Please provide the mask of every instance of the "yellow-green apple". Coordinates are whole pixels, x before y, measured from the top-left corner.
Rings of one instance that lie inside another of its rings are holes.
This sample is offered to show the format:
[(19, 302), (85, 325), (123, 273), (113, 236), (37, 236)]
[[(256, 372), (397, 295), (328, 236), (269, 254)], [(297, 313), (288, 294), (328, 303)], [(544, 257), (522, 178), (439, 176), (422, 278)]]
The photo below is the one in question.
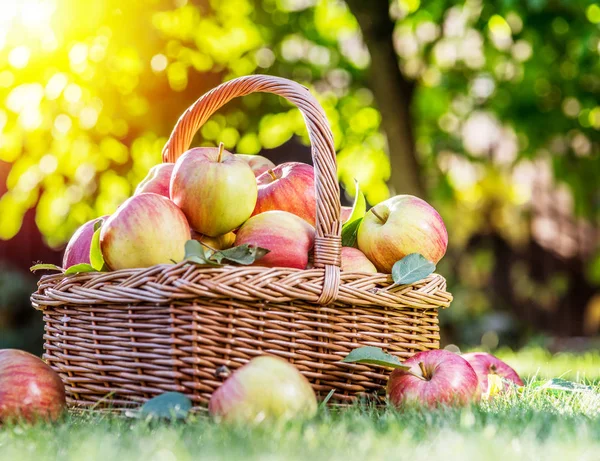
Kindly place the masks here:
[(424, 200), (410, 195), (398, 195), (380, 203), (369, 210), (360, 225), (357, 236), (358, 247), (374, 264), (380, 272), (390, 273), (394, 263), (411, 253), (419, 253), (433, 263), (437, 263), (444, 255), (447, 249), (448, 235), (444, 222), (438, 212)]
[(513, 382), (522, 387), (523, 382), (515, 370), (501, 360), (491, 354), (482, 352), (475, 352), (471, 353), (466, 353), (461, 356), (470, 363), (478, 377), (481, 390), (485, 393), (488, 391), (488, 377), (490, 374), (499, 376)]
[(347, 221), (350, 217), (352, 213), (352, 207), (346, 206), (341, 206), (341, 210), (340, 217), (342, 224), (347, 222)]
[(250, 217), (255, 207), (257, 196), (257, 188), (256, 179), (248, 163), (223, 149), (223, 143), (217, 148), (194, 148), (186, 152), (177, 160), (172, 176), (170, 188), (171, 200), (181, 208), (193, 229), (199, 233), (213, 237), (227, 233), (237, 228)]
[(268, 267), (287, 267), (303, 269), (307, 266), (309, 251), (313, 248), (315, 232), (314, 228), (304, 220), (289, 212), (276, 210), (265, 212), (254, 216), (247, 220), (237, 232), (235, 245), (249, 244), (270, 250), (268, 254), (258, 260), (253, 264)]
[(295, 419), (304, 419), (313, 417), (317, 411), (317, 402), (316, 397), (309, 382), (292, 364), (278, 357), (265, 355), (256, 357), (235, 372), (212, 394), (209, 404), (209, 413), (222, 422), (241, 424), (255, 424), (263, 422), (284, 421)]
[(137, 195), (141, 193), (154, 193), (170, 198), (170, 183), (172, 174), (175, 164), (173, 163), (162, 163), (151, 168), (148, 174), (138, 185), (135, 191), (134, 195)]
[(67, 244), (63, 258), (63, 268), (65, 269), (77, 264), (90, 263), (90, 251), (91, 243), (94, 232), (94, 225), (100, 220), (106, 220), (109, 216), (102, 216), (104, 217), (94, 219), (87, 222), (77, 229)]
[(231, 248), (235, 242), (236, 236), (234, 232), (229, 232), (229, 233), (214, 237), (210, 237), (196, 232), (192, 230), (192, 238), (206, 245), (211, 249), (220, 250)]
[(248, 163), (248, 164), (254, 173), (257, 177), (263, 173), (270, 169), (275, 168), (275, 164), (267, 158), (260, 155), (235, 154), (236, 157), (243, 160)]
[(103, 224), (100, 233), (100, 246), (106, 264), (113, 270), (153, 266), (159, 264), (168, 264), (181, 261), (184, 257), (185, 252), (184, 248), (187, 241), (191, 239), (191, 233), (189, 225), (182, 211), (170, 200), (160, 195), (152, 193), (144, 193), (134, 196), (125, 201)]
[(316, 218), (316, 208), (314, 178), (314, 168), (310, 165), (297, 162), (290, 162), (281, 164), (267, 171), (256, 178), (258, 186), (258, 196), (255, 208), (252, 214), (257, 215), (266, 211), (275, 210), (287, 211), (302, 218), (314, 227)]
[(23, 351), (12, 349), (0, 350), (0, 423), (22, 419), (32, 422), (38, 419), (49, 420), (56, 420), (62, 413), (66, 407), (65, 388), (57, 373), (38, 357)]
[(377, 269), (365, 255), (358, 249), (350, 247), (343, 247), (341, 251), (341, 271), (354, 272), (377, 273)]
[(411, 407), (426, 407), (431, 408), (439, 406), (464, 406), (481, 397), (477, 375), (469, 363), (459, 355), (446, 350), (430, 350), (417, 353), (405, 361), (404, 365), (410, 366), (410, 370), (397, 369), (392, 372), (387, 385), (387, 392), (390, 402), (398, 408)]

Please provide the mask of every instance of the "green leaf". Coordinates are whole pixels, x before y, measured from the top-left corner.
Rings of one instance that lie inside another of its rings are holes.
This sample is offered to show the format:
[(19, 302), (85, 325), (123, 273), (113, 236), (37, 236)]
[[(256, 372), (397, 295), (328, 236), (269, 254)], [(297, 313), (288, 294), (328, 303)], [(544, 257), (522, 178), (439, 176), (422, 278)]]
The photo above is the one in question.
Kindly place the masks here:
[(64, 272), (64, 269), (60, 267), (53, 264), (37, 264), (29, 268), (31, 272), (35, 272), (41, 270), (48, 270), (55, 271)]
[(541, 386), (540, 389), (545, 389), (562, 391), (573, 392), (583, 392), (592, 390), (593, 388), (589, 386), (583, 384), (570, 381), (560, 378), (555, 378), (548, 381)]
[(392, 277), (396, 285), (404, 285), (414, 283), (427, 277), (435, 270), (436, 265), (418, 253), (413, 253), (406, 256), (394, 264), (392, 268)]
[(214, 266), (219, 264), (210, 260), (210, 255), (205, 248), (205, 247), (195, 240), (188, 240), (185, 244), (185, 253), (184, 260), (204, 265), (210, 265)]
[(227, 249), (215, 252), (210, 258), (220, 264), (222, 260), (226, 260), (244, 265), (249, 265), (253, 263), (257, 260), (265, 256), (271, 250), (247, 244), (245, 244), (238, 246)]
[(96, 222), (94, 226), (95, 230), (91, 241), (90, 252), (89, 256), (91, 265), (95, 270), (101, 271), (105, 269), (106, 267), (105, 263), (100, 246), (100, 242), (101, 222)]
[(364, 217), (366, 213), (366, 200), (357, 180), (354, 179), (356, 192), (351, 215), (350, 216), (344, 225), (344, 226), (355, 221)]
[(183, 394), (176, 392), (168, 392), (148, 400), (140, 409), (139, 416), (145, 419), (153, 418), (157, 418), (173, 420), (181, 420), (186, 418), (192, 407), (191, 400)]
[(361, 363), (370, 364), (394, 368), (398, 368), (407, 370), (411, 367), (402, 364), (398, 358), (384, 352), (381, 348), (369, 346), (365, 346), (352, 350), (342, 361), (346, 363)]
[(341, 236), (342, 242), (342, 246), (347, 247), (356, 247), (357, 236), (358, 230), (363, 219), (364, 218), (359, 218), (351, 223), (347, 223), (343, 226)]
[(92, 266), (92, 265), (84, 263), (80, 263), (82, 264), (77, 264), (69, 267), (64, 273), (66, 275), (81, 273), (90, 272), (97, 272), (99, 271)]

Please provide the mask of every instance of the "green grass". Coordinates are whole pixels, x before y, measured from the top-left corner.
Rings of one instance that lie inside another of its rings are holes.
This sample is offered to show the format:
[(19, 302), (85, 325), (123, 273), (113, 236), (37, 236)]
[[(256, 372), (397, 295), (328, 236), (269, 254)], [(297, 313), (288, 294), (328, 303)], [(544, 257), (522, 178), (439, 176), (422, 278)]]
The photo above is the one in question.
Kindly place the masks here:
[[(595, 376), (590, 388), (581, 392), (569, 392), (544, 389), (539, 386), (546, 380), (532, 378), (522, 392), (510, 392), (489, 402), (463, 409), (442, 409), (434, 411), (411, 410), (403, 413), (388, 409), (377, 409), (365, 403), (344, 409), (321, 409), (317, 417), (311, 421), (253, 428), (221, 426), (211, 421), (204, 415), (195, 415), (186, 423), (157, 423), (106, 415), (69, 415), (57, 424), (11, 425), (0, 429), (0, 461), (38, 460), (165, 461), (200, 459), (205, 460), (343, 460), (392, 459), (448, 461), (473, 459), (510, 461), (523, 460), (585, 460), (596, 461), (600, 459), (600, 382)], [(573, 356), (563, 364), (564, 357), (558, 357), (559, 363), (575, 370), (599, 363), (597, 353), (594, 359)], [(533, 358), (527, 353), (514, 356), (504, 353), (522, 371)], [(547, 366), (557, 377), (567, 371), (551, 362)]]

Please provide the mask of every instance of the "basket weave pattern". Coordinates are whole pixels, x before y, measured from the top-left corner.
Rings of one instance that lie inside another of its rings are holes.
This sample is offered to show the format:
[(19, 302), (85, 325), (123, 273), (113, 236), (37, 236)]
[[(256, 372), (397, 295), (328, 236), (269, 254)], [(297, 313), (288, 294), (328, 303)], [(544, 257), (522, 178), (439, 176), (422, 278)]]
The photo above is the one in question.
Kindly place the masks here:
[(214, 373), (222, 364), (234, 370), (256, 355), (268, 353), (286, 358), (308, 378), (319, 396), (324, 397), (333, 388), (337, 400), (350, 400), (361, 394), (381, 391), (388, 375), (370, 366), (339, 363), (352, 349), (366, 345), (377, 346), (404, 359), (418, 351), (439, 348), (438, 308), (448, 307), (452, 299), (443, 277), (435, 274), (412, 285), (394, 286), (389, 274), (366, 274), (340, 271), (341, 231), (339, 191), (332, 134), (323, 110), (306, 88), (288, 80), (267, 76), (249, 76), (226, 82), (203, 96), (182, 115), (163, 151), (163, 160), (173, 162), (188, 148), (195, 133), (212, 114), (231, 99), (255, 92), (271, 92), (286, 98), (298, 106), (305, 118), (312, 147), (317, 201), (316, 232), (313, 270), (278, 268), (225, 266), (214, 268), (185, 263), (111, 272), (43, 276), (32, 298), (33, 307), (43, 311), (45, 324), (45, 358), (65, 382), (69, 404), (87, 407), (105, 402), (118, 407), (145, 400), (166, 391), (184, 392), (197, 404), (206, 403), (221, 382)]

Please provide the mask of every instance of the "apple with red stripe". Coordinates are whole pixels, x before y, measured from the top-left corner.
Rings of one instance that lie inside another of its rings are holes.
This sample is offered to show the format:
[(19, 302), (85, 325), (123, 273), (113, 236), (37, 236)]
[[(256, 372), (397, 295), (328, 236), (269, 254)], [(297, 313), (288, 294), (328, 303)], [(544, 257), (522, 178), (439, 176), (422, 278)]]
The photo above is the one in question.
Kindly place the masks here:
[(350, 272), (377, 273), (377, 269), (369, 259), (358, 249), (350, 247), (343, 247), (341, 251), (341, 271)]
[(155, 193), (170, 199), (170, 183), (172, 174), (175, 164), (173, 163), (162, 163), (151, 168), (148, 174), (138, 185), (135, 191), (134, 196), (143, 193)]
[(250, 167), (254, 173), (257, 178), (259, 176), (270, 169), (275, 168), (276, 165), (271, 161), (265, 157), (260, 155), (235, 154), (236, 157), (246, 162)]
[(32, 423), (38, 419), (49, 420), (55, 420), (59, 418), (66, 406), (65, 390), (62, 382), (57, 374), (44, 362), (39, 358), (29, 353), (13, 349), (0, 350), (0, 423), (22, 419)]
[(436, 263), (444, 256), (448, 243), (448, 234), (444, 223), (438, 212), (424, 200), (410, 195), (398, 195), (376, 205), (367, 212), (360, 225), (357, 236), (358, 247), (376, 267), (381, 272), (390, 274), (393, 264), (410, 254), (419, 253), (431, 262)]
[(106, 220), (109, 216), (103, 216), (103, 217), (91, 220), (82, 225), (72, 236), (67, 245), (63, 258), (63, 268), (66, 269), (77, 264), (90, 264), (90, 251), (91, 243), (94, 233), (94, 227), (97, 222), (101, 220)]
[(506, 363), (491, 354), (482, 352), (474, 352), (463, 354), (462, 357), (470, 363), (478, 377), (481, 389), (484, 393), (488, 391), (488, 379), (489, 375), (497, 375), (504, 379), (511, 381), (519, 386), (523, 386), (524, 383), (516, 371)]

